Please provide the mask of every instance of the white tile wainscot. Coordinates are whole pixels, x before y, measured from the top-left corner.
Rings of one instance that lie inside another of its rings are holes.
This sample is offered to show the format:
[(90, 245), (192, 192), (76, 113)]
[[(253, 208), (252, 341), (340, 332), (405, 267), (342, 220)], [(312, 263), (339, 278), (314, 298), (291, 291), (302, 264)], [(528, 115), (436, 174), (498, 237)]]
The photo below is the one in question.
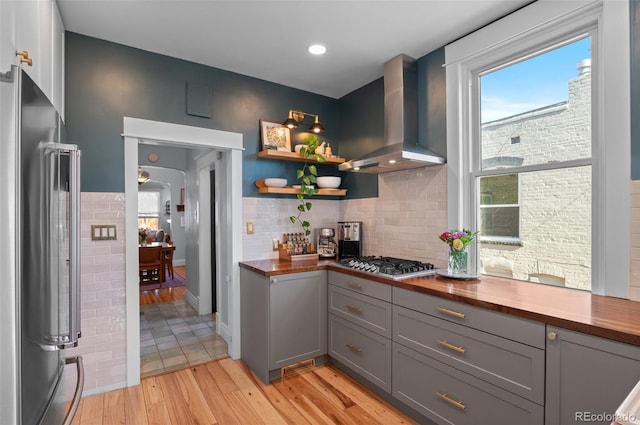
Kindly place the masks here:
[[(81, 307), (82, 335), (77, 348), (65, 350), (65, 356), (83, 355), (85, 375), (84, 395), (95, 394), (126, 386), (126, 348), (125, 289), (125, 210), (124, 193), (92, 193), (82, 192), (81, 197)], [(117, 240), (91, 241), (91, 226), (95, 224), (105, 224), (116, 225)], [(67, 366), (66, 372), (67, 398), (72, 399), (75, 382), (75, 366)]]

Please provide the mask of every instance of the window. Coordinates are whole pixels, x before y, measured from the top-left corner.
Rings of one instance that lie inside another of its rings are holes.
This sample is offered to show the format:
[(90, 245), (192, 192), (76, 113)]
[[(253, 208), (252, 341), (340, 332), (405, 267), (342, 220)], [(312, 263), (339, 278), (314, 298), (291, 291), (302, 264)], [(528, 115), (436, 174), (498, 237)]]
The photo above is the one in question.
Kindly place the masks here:
[[(499, 246), (480, 245), (480, 269), (486, 274), (493, 274), (490, 266), (501, 260), (510, 261), (512, 278), (547, 283), (550, 279), (538, 279), (540, 270), (571, 288), (590, 289), (591, 277), (591, 132), (591, 37), (587, 34), (567, 43), (563, 40), (559, 46), (546, 46), (518, 61), (509, 56), (507, 64), (478, 73), (479, 103), (472, 108), (480, 115), (479, 139), (481, 167), (472, 170), (480, 184), (480, 213), (477, 219), (481, 241), (503, 244)], [(519, 163), (495, 160), (504, 157), (522, 159)], [(527, 143), (521, 143), (515, 133), (525, 136)], [(500, 174), (505, 169), (515, 174)], [(518, 249), (511, 248), (517, 242)], [(582, 172), (573, 169), (579, 166)]]
[[(471, 265), (481, 272), (535, 282), (584, 289), (600, 294), (626, 297), (628, 293), (628, 249), (618, 249), (629, 245), (628, 232), (620, 232), (620, 223), (629, 223), (630, 138), (629, 127), (629, 28), (619, 22), (629, 22), (628, 5), (617, 2), (588, 1), (578, 3), (536, 2), (446, 47), (449, 227), (472, 227), (480, 230), (479, 243), (472, 248)], [(566, 78), (564, 98), (551, 96), (544, 86), (561, 71), (554, 66), (575, 50), (581, 55), (574, 58), (573, 75)], [(506, 102), (500, 102), (504, 86), (517, 96)]]
[(158, 230), (160, 225), (160, 213), (161, 209), (160, 204), (160, 192), (154, 191), (138, 191), (138, 228), (142, 228), (154, 230)]
[(485, 177), (480, 178), (480, 222), (479, 233), (481, 240), (490, 241), (517, 242), (520, 238), (520, 224), (519, 189), (518, 184), (519, 178), (519, 174), (510, 174), (508, 175)]

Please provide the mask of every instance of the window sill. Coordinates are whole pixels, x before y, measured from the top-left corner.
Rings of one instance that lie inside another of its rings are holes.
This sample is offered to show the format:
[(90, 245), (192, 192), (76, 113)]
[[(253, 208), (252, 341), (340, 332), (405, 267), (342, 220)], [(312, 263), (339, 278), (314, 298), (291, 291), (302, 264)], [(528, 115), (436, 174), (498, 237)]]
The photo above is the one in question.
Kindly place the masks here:
[(524, 245), (522, 240), (518, 239), (508, 240), (493, 240), (481, 239), (479, 242), (482, 244), (494, 245), (511, 246), (517, 246), (521, 247)]

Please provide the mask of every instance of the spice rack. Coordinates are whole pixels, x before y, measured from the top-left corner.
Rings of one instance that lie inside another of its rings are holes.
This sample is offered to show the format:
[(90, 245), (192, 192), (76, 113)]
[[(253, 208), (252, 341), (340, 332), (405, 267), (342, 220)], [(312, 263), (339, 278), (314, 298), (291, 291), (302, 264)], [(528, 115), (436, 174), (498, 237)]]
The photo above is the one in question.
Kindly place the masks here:
[(278, 244), (279, 252), (279, 259), (281, 260), (294, 262), (295, 261), (317, 261), (319, 258), (318, 252), (315, 252), (315, 247), (313, 243), (309, 242), (307, 238), (302, 236), (302, 233), (294, 234), (291, 233), (283, 235), (283, 243)]

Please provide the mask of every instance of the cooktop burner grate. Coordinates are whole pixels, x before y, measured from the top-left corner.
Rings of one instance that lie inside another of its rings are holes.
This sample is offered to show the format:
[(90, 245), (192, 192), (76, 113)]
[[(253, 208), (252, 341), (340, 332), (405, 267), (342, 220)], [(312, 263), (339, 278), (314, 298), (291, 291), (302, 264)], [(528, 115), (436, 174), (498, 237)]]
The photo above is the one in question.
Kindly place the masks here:
[(340, 260), (338, 264), (344, 267), (397, 279), (435, 274), (435, 268), (433, 264), (418, 261), (402, 259), (391, 257), (365, 256), (367, 257), (348, 258)]

